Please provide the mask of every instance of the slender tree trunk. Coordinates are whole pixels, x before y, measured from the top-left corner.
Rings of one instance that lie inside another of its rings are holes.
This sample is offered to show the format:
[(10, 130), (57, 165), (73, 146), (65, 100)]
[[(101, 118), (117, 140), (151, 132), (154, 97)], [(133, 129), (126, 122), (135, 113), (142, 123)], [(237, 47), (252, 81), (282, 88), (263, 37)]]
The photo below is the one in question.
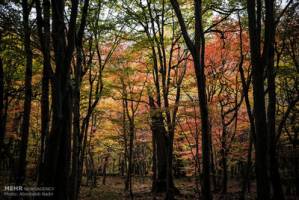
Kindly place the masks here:
[(128, 160), (128, 141), (127, 128), (126, 111), (126, 105), (125, 101), (127, 100), (123, 100), (122, 103), (122, 107), (123, 111), (122, 116), (123, 114), (122, 119), (123, 136), (124, 138), (124, 169), (123, 169), (126, 174), (125, 181), (125, 191), (128, 191), (129, 189), (128, 171), (127, 158)]
[(166, 181), (167, 186), (166, 191), (167, 193), (165, 198), (171, 200), (174, 199), (174, 195), (179, 193), (179, 190), (175, 187), (173, 177), (173, 146), (174, 134), (174, 130), (172, 126), (170, 131), (169, 129), (169, 133), (166, 138), (166, 146), (167, 160), (167, 164)]
[[(0, 164), (2, 164), (3, 158), (5, 156), (5, 152), (4, 141), (5, 135), (6, 123), (8, 104), (7, 97), (6, 97), (8, 94), (5, 95), (4, 86), (4, 72), (2, 59), (0, 56), (0, 161), (1, 159)], [(2, 36), (0, 32), (0, 44), (1, 42)], [(5, 100), (6, 98), (6, 105), (4, 104)]]
[[(43, 10), (44, 16), (42, 19), (42, 11), (40, 3), (40, 0), (36, 0), (37, 23), (38, 27), (39, 37), (43, 55), (44, 59), (43, 60), (43, 67), (42, 86), (41, 109), (41, 145), (40, 150), (39, 167), (39, 171), (43, 170), (44, 160), (45, 139), (49, 132), (49, 119), (50, 121), (49, 112), (49, 84), (51, 67), (50, 52), (50, 1), (46, 0), (43, 1)], [(38, 183), (39, 185), (42, 178), (38, 177)], [(42, 31), (44, 27), (44, 32)]]
[(275, 109), (276, 104), (275, 83), (275, 79), (274, 77), (273, 64), (271, 68), (271, 63), (268, 67), (268, 70), (271, 70), (268, 75), (268, 89), (269, 93), (268, 112), (268, 128), (270, 140), (269, 152), (270, 160), (270, 174), (274, 197), (281, 200), (284, 200), (284, 196), (281, 181), (279, 170), (279, 166), (276, 153), (277, 154), (276, 150), (277, 146), (275, 142), (276, 135), (275, 118)]
[(212, 198), (211, 190), (210, 185), (210, 140), (209, 142), (210, 136), (209, 127), (208, 114), (208, 110), (206, 97), (205, 84), (205, 77), (203, 73), (203, 69), (197, 64), (196, 65), (197, 71), (201, 70), (201, 72), (195, 72), (197, 73), (196, 77), (197, 77), (198, 92), (200, 105), (201, 114), (202, 136), (202, 163), (203, 168), (202, 171), (203, 175), (202, 190), (204, 200), (211, 200)]
[(73, 105), (73, 133), (72, 138), (73, 142), (72, 149), (72, 166), (71, 185), (72, 183), (71, 199), (75, 200), (78, 199), (78, 193), (76, 192), (78, 189), (79, 164), (80, 151), (82, 146), (79, 139), (81, 134), (80, 129), (80, 94), (81, 96), (80, 90), (81, 86), (82, 66), (82, 59), (83, 61), (82, 54), (82, 42), (78, 42), (77, 47), (76, 45), (77, 51), (77, 57), (76, 55), (77, 60), (75, 61), (77, 61), (74, 72), (75, 74), (75, 85), (73, 91), (74, 96)]
[(245, 198), (246, 188), (246, 186), (248, 191), (250, 194), (250, 173), (252, 162), (252, 149), (254, 141), (256, 136), (255, 131), (254, 117), (251, 110), (251, 107), (248, 95), (249, 84), (250, 82), (250, 77), (247, 79), (249, 79), (246, 83), (243, 67), (244, 56), (243, 53), (243, 36), (242, 38), (243, 30), (239, 13), (238, 14), (239, 25), (240, 31), (239, 35), (240, 45), (240, 55), (239, 72), (240, 74), (243, 91), (243, 96), (244, 96), (247, 113), (249, 119), (250, 125), (249, 140), (249, 144), (247, 156), (247, 165), (245, 173), (242, 187), (242, 191), (241, 198)]
[(242, 187), (241, 193), (242, 191), (241, 198), (244, 199), (245, 199), (246, 189), (247, 187), (247, 191), (250, 192), (250, 172), (252, 163), (251, 159), (252, 161), (251, 153), (252, 155), (252, 148), (253, 144), (251, 135), (252, 135), (251, 131), (250, 129), (248, 145), (247, 159), (247, 163), (243, 178)]
[(193, 54), (194, 64), (197, 82), (197, 87), (198, 91), (200, 112), (201, 117), (202, 135), (202, 154), (203, 170), (202, 168), (203, 173), (202, 192), (204, 200), (211, 200), (212, 198), (210, 184), (210, 133), (209, 120), (207, 100), (206, 91), (206, 84), (204, 68), (205, 68), (205, 38), (203, 30), (202, 19), (202, 1), (194, 0), (195, 6), (195, 44)]
[[(91, 183), (92, 187), (96, 187), (97, 178), (96, 175), (96, 169), (95, 167), (93, 155), (90, 148), (91, 148), (90, 142), (89, 141), (88, 150), (89, 148), (88, 153), (88, 155), (90, 159), (90, 173)], [(91, 142), (91, 139), (90, 140)]]
[[(92, 104), (92, 100), (93, 92), (92, 94), (93, 88), (93, 83), (94, 82), (90, 81), (90, 88), (89, 95), (88, 108), (88, 112), (82, 123), (79, 140), (79, 147), (80, 153), (79, 151), (79, 156), (78, 163), (79, 161), (78, 168), (78, 176), (77, 191), (75, 191), (79, 194), (81, 184), (83, 167), (84, 162), (87, 143), (88, 133), (88, 129), (90, 121), (90, 119), (92, 116), (92, 112), (95, 106), (98, 102), (101, 95), (101, 93), (96, 94), (98, 95), (98, 96)], [(90, 72), (90, 79), (91, 81), (91, 70)], [(92, 131), (93, 130), (89, 131), (92, 132)]]
[(267, 118), (269, 149), (269, 159), (270, 163), (269, 165), (271, 184), (272, 182), (273, 193), (274, 197), (281, 200), (285, 200), (284, 196), (281, 181), (279, 170), (279, 165), (277, 159), (276, 150), (277, 146), (275, 141), (277, 133), (276, 128), (276, 86), (275, 82), (274, 61), (274, 39), (275, 35), (274, 22), (274, 2), (268, 1), (265, 3), (269, 13), (266, 17), (266, 24), (271, 28), (268, 32), (264, 33), (269, 35), (264, 38), (268, 38), (269, 44), (266, 54), (268, 57), (264, 59), (267, 67), (267, 72), (268, 94), (268, 101)]
[(153, 190), (154, 189), (156, 184), (157, 184), (157, 152), (156, 145), (157, 141), (155, 140), (156, 138), (155, 133), (152, 126), (151, 125), (152, 133), (152, 145), (153, 151), (152, 149), (152, 192), (156, 192), (154, 191)]
[[(200, 194), (200, 175), (201, 173), (200, 166), (199, 149), (199, 139), (198, 135), (199, 135), (197, 128), (196, 127), (196, 131), (195, 135), (196, 133), (195, 142), (196, 147), (195, 162), (195, 181), (197, 193)], [(215, 178), (215, 173), (214, 176)]]
[[(5, 136), (4, 127), (4, 73), (2, 59), (0, 56), (0, 146), (2, 149), (3, 145), (3, 141)], [(1, 41), (1, 33), (0, 35), (0, 43)]]
[[(83, 166), (85, 158), (87, 142), (88, 130), (89, 123), (90, 117), (87, 117), (83, 122), (81, 129), (81, 134), (79, 140), (79, 149), (80, 149), (78, 161), (79, 162), (78, 167), (78, 175), (77, 192), (76, 190), (77, 195), (75, 196), (78, 196), (80, 191), (81, 183), (82, 180)], [(90, 101), (89, 105), (91, 103)]]
[(106, 183), (106, 170), (108, 162), (108, 156), (105, 156), (104, 160), (103, 171), (103, 175), (102, 184), (105, 185)]
[(201, 119), (202, 141), (202, 159), (203, 163), (202, 172), (202, 194), (204, 200), (212, 200), (212, 195), (210, 185), (210, 137), (209, 120), (207, 100), (206, 93), (206, 85), (204, 69), (205, 65), (204, 58), (205, 60), (205, 38), (202, 23), (202, 0), (194, 0), (195, 34), (195, 42), (193, 42), (189, 36), (186, 25), (181, 12), (179, 4), (177, 0), (170, 0), (178, 19), (185, 42), (192, 55), (194, 64), (195, 72), (197, 83), (198, 94)]
[(266, 123), (265, 108), (264, 90), (263, 79), (263, 71), (261, 71), (259, 65), (253, 65), (253, 80), (254, 102), (254, 115), (255, 121), (256, 143), (256, 170), (257, 186), (258, 200), (266, 200), (270, 198), (270, 190), (268, 172), (268, 157), (267, 138), (268, 140), (267, 133)]
[[(225, 194), (227, 193), (227, 183), (228, 179), (227, 170), (227, 155), (226, 150), (227, 152), (226, 141), (226, 128), (223, 128), (223, 130), (221, 142), (221, 154), (222, 174), (222, 193)], [(225, 126), (224, 123), (223, 126)]]
[(133, 169), (133, 152), (134, 134), (135, 129), (134, 124), (134, 118), (132, 117), (133, 118), (129, 120), (129, 151), (128, 168), (127, 178), (129, 189), (129, 194), (131, 199), (133, 199), (132, 177)]
[(2, 122), (2, 127), (1, 127), (3, 131), (2, 135), (3, 133), (4, 137), (6, 132), (7, 119), (8, 115), (9, 99), (8, 100), (9, 96), (7, 88), (5, 91), (4, 89), (4, 106), (3, 110), (4, 108), (2, 119), (1, 118)]
[(73, 130), (72, 141), (73, 139), (72, 148), (72, 162), (71, 183), (72, 184), (71, 191), (71, 199), (75, 200), (78, 198), (77, 195), (78, 182), (79, 158), (79, 153), (81, 145), (79, 145), (80, 129), (80, 97), (81, 67), (81, 59), (82, 61), (80, 49), (77, 56), (77, 64), (75, 72), (75, 83), (74, 92), (73, 113)]
[(216, 172), (216, 168), (214, 160), (215, 158), (214, 159), (213, 145), (212, 138), (212, 134), (210, 134), (210, 149), (211, 159), (210, 157), (211, 161), (211, 166), (212, 182), (214, 191), (217, 191), (218, 187), (217, 189), (218, 185), (217, 187), (216, 174), (217, 176)]
[[(256, 168), (257, 190), (257, 195), (259, 200), (265, 200), (270, 199), (270, 187), (268, 171), (269, 169), (269, 158), (268, 154), (269, 150), (269, 141), (266, 118), (265, 102), (264, 89), (264, 81), (265, 59), (262, 59), (261, 50), (261, 29), (262, 1), (260, 0), (255, 1), (247, 0), (247, 6), (249, 26), (250, 46), (251, 59), (252, 69), (253, 89), (254, 105), (254, 111), (253, 113), (255, 122), (256, 144), (255, 152), (256, 158)], [(270, 56), (267, 52), (267, 48), (271, 45), (269, 39), (265, 37), (263, 56)], [(266, 18), (268, 18), (269, 12), (271, 15), (271, 8), (270, 11), (267, 5), (272, 0), (265, 0), (266, 4)], [(267, 23), (265, 26), (265, 36), (267, 37), (267, 32), (271, 29)]]
[(82, 147), (80, 137), (82, 133), (80, 131), (80, 99), (81, 93), (80, 93), (82, 78), (82, 73), (83, 51), (83, 47), (82, 43), (83, 43), (84, 30), (86, 23), (87, 13), (89, 4), (89, 0), (85, 0), (83, 6), (81, 18), (81, 22), (76, 37), (76, 50), (77, 54), (76, 58), (76, 66), (74, 67), (75, 79), (75, 85), (73, 91), (73, 133), (72, 137), (73, 141), (72, 151), (72, 160), (71, 185), (71, 189), (70, 193), (71, 193), (70, 197), (74, 200), (78, 199), (78, 194), (80, 181), (81, 181), (79, 177), (82, 172), (79, 172), (83, 169), (80, 169), (79, 163), (81, 147)]
[(31, 104), (32, 92), (32, 52), (30, 42), (31, 44), (30, 38), (29, 15), (30, 11), (29, 6), (27, 0), (22, 0), (23, 16), (24, 39), (25, 52), (26, 56), (25, 84), (25, 91), (24, 110), (22, 126), (22, 132), (20, 148), (20, 153), (16, 178), (16, 184), (18, 185), (22, 185), (25, 179), (26, 171), (26, 163), (27, 149), (29, 133), (30, 119)]

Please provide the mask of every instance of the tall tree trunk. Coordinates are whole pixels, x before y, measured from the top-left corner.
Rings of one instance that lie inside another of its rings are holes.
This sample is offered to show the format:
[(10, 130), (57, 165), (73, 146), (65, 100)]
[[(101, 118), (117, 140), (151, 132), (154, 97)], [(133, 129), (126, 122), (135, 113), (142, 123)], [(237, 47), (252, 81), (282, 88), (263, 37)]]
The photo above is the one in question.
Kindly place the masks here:
[[(101, 91), (96, 93), (96, 98), (93, 103), (92, 101), (93, 93), (93, 82), (91, 76), (91, 71), (89, 71), (90, 88), (89, 95), (88, 106), (88, 110), (86, 115), (82, 122), (79, 140), (79, 156), (78, 163), (79, 161), (78, 168), (78, 176), (77, 191), (75, 191), (79, 194), (81, 184), (83, 167), (84, 162), (87, 143), (88, 133), (88, 129), (90, 121), (90, 118), (92, 118), (91, 120), (93, 121), (93, 117), (92, 113), (99, 100), (101, 95)], [(92, 134), (92, 131), (94, 130), (90, 130), (90, 134)]]
[(70, 161), (71, 138), (72, 112), (72, 101), (70, 81), (70, 69), (75, 43), (74, 45), (76, 29), (76, 21), (78, 10), (78, 1), (76, 0), (72, 1), (71, 10), (71, 14), (69, 22), (67, 36), (65, 33), (65, 20), (64, 16), (65, 12), (65, 1), (52, 0), (52, 35), (56, 68), (53, 82), (52, 95), (52, 103), (53, 111), (51, 132), (49, 135), (45, 151), (45, 162), (42, 177), (43, 175), (42, 185), (54, 187), (55, 189), (53, 198), (60, 200), (69, 199), (69, 183)]
[[(196, 131), (195, 135), (196, 133), (195, 140), (195, 146), (196, 144), (195, 148), (196, 150), (195, 157), (195, 182), (197, 193), (200, 194), (200, 179), (201, 169), (200, 165), (199, 150), (199, 133), (197, 128), (197, 126), (195, 131)], [(214, 180), (215, 178), (215, 172), (214, 174)], [(212, 151), (212, 147), (211, 148), (211, 153)], [(213, 159), (212, 156), (211, 159)], [(195, 112), (195, 107), (194, 110)], [(214, 187), (215, 189), (215, 184)], [(212, 143), (210, 144), (212, 145)]]
[(253, 144), (255, 141), (256, 133), (255, 135), (255, 130), (254, 117), (251, 110), (251, 105), (249, 100), (248, 91), (250, 82), (250, 78), (249, 76), (247, 81), (246, 81), (243, 68), (244, 57), (243, 52), (243, 38), (242, 36), (243, 32), (243, 28), (241, 22), (239, 13), (238, 12), (239, 30), (240, 28), (239, 39), (240, 54), (239, 71), (243, 90), (243, 94), (245, 101), (246, 109), (248, 117), (250, 123), (249, 142), (248, 140), (249, 145), (247, 155), (247, 164), (242, 187), (242, 191), (241, 198), (245, 199), (246, 188), (246, 186), (249, 193), (250, 191), (250, 173), (252, 162), (252, 150)]
[(108, 156), (105, 156), (104, 160), (103, 171), (102, 177), (103, 175), (102, 184), (105, 185), (106, 183), (106, 170), (108, 162)]
[[(223, 131), (221, 141), (221, 157), (222, 174), (222, 193), (225, 194), (227, 193), (227, 183), (228, 179), (227, 170), (227, 148), (226, 140), (227, 134), (226, 129), (227, 128), (223, 127)], [(223, 126), (225, 126), (224, 124), (223, 122)]]
[(269, 64), (268, 65), (268, 91), (269, 95), (268, 102), (268, 110), (267, 114), (268, 126), (268, 131), (270, 143), (269, 147), (270, 165), (269, 164), (270, 176), (273, 190), (273, 194), (275, 198), (282, 200), (284, 200), (284, 196), (281, 181), (279, 170), (279, 167), (276, 148), (277, 148), (277, 145), (275, 141), (276, 137), (276, 122), (275, 118), (276, 112), (276, 101), (275, 82), (275, 78), (273, 66), (273, 56), (271, 56), (272, 58)]
[[(39, 36), (40, 44), (42, 49), (43, 57), (43, 65), (42, 86), (41, 109), (41, 145), (40, 150), (39, 167), (39, 171), (43, 169), (44, 159), (45, 139), (49, 132), (49, 122), (50, 118), (49, 113), (49, 88), (50, 72), (52, 71), (51, 67), (50, 48), (50, 0), (43, 0), (43, 11), (44, 17), (42, 17), (42, 9), (40, 4), (40, 0), (36, 0), (37, 23), (38, 27)], [(40, 179), (42, 178), (38, 177), (38, 183), (40, 184)]]
[(79, 151), (78, 166), (78, 180), (76, 186), (77, 184), (76, 193), (77, 193), (76, 196), (78, 196), (80, 191), (81, 184), (83, 171), (83, 166), (85, 158), (87, 141), (88, 131), (89, 121), (89, 117), (88, 119), (86, 118), (87, 121), (83, 120), (83, 123), (81, 129), (81, 134), (79, 140), (79, 147), (80, 153)]
[(77, 62), (75, 68), (75, 86), (73, 92), (74, 96), (73, 105), (73, 130), (72, 141), (73, 139), (72, 148), (72, 161), (71, 182), (71, 199), (74, 200), (78, 199), (78, 195), (77, 190), (78, 190), (79, 162), (79, 156), (80, 156), (79, 152), (81, 147), (79, 137), (80, 139), (80, 94), (81, 76), (82, 50), (81, 48), (77, 46)]
[(166, 164), (167, 168), (166, 173), (166, 187), (167, 185), (166, 192), (166, 199), (169, 200), (173, 200), (174, 198), (175, 193), (177, 193), (179, 192), (177, 188), (174, 186), (173, 175), (173, 146), (174, 130), (169, 130), (169, 135), (166, 136), (166, 148), (167, 160)]
[(149, 101), (151, 112), (151, 124), (152, 134), (154, 135), (156, 144), (156, 156), (157, 172), (156, 183), (152, 189), (153, 192), (166, 192), (167, 166), (167, 162), (166, 141), (166, 132), (165, 128), (163, 124), (163, 120), (162, 115), (159, 111), (155, 106), (154, 101), (152, 97), (149, 97)]
[(73, 139), (72, 146), (72, 161), (71, 176), (70, 185), (71, 183), (70, 198), (74, 200), (78, 199), (78, 195), (80, 180), (79, 176), (82, 173), (78, 170), (82, 170), (79, 165), (80, 153), (82, 145), (80, 138), (82, 133), (80, 131), (80, 99), (81, 93), (80, 93), (82, 78), (82, 73), (83, 51), (83, 42), (84, 30), (86, 25), (86, 21), (89, 3), (89, 0), (85, 0), (83, 5), (81, 19), (79, 28), (77, 33), (75, 42), (77, 55), (76, 56), (76, 64), (74, 67), (74, 80), (75, 82), (73, 90), (73, 130), (72, 141)]
[(212, 196), (210, 184), (210, 137), (209, 120), (207, 100), (206, 93), (206, 85), (204, 69), (205, 65), (204, 59), (205, 55), (205, 40), (203, 28), (202, 23), (202, 0), (194, 0), (195, 34), (195, 42), (192, 41), (188, 33), (187, 28), (182, 15), (179, 4), (177, 0), (170, 0), (173, 7), (179, 22), (181, 29), (182, 34), (186, 44), (192, 55), (194, 64), (196, 78), (197, 82), (197, 86), (201, 119), (202, 141), (202, 160), (203, 164), (202, 171), (202, 194), (204, 200), (211, 200)]
[[(210, 140), (209, 142), (210, 137), (208, 115), (208, 110), (206, 97), (205, 82), (205, 77), (203, 73), (203, 69), (199, 67), (197, 63), (196, 65), (196, 72), (197, 82), (199, 99), (200, 105), (201, 114), (202, 136), (202, 167), (203, 165), (202, 172), (203, 181), (202, 184), (202, 191), (204, 200), (211, 200), (212, 198), (211, 190), (210, 185)], [(197, 72), (200, 70), (202, 72)]]
[(133, 169), (133, 153), (134, 137), (134, 133), (135, 129), (134, 124), (134, 117), (130, 118), (132, 119), (129, 119), (129, 151), (128, 166), (127, 179), (129, 188), (129, 194), (131, 199), (133, 199), (132, 177)]
[[(0, 146), (2, 149), (3, 145), (3, 141), (5, 136), (4, 127), (4, 95), (4, 73), (2, 59), (0, 56)], [(1, 41), (1, 33), (0, 35), (0, 43)]]
[[(124, 138), (124, 157), (123, 161), (124, 165), (123, 166), (123, 170), (125, 173), (123, 173), (123, 176), (126, 172), (126, 174), (127, 175), (128, 172), (127, 162), (128, 154), (128, 141), (127, 130), (126, 109), (125, 105), (126, 107), (125, 101), (127, 101), (123, 99), (122, 102), (122, 110), (123, 108), (122, 116), (123, 114), (122, 119), (123, 136)], [(126, 175), (125, 181), (125, 191), (128, 191), (129, 189), (129, 183), (127, 178), (128, 176), (127, 177)]]
[(201, 117), (202, 143), (202, 157), (203, 167), (202, 171), (203, 173), (202, 192), (204, 200), (211, 200), (212, 198), (210, 184), (210, 135), (209, 120), (208, 109), (206, 91), (206, 85), (204, 69), (205, 65), (205, 40), (202, 23), (202, 1), (194, 0), (195, 6), (195, 44), (193, 54), (194, 64), (197, 82), (197, 87), (198, 91), (200, 112)]
[(265, 58), (264, 58), (267, 69), (268, 96), (267, 122), (269, 147), (269, 159), (270, 163), (269, 165), (270, 175), (270, 179), (272, 184), (273, 192), (274, 197), (281, 200), (284, 200), (284, 196), (280, 176), (276, 150), (277, 146), (276, 141), (276, 137), (277, 133), (276, 128), (276, 87), (275, 83), (274, 60), (274, 42), (275, 38), (274, 11), (274, 1), (266, 1), (266, 7), (269, 14), (266, 14), (266, 20), (265, 25), (269, 27), (269, 30), (265, 34), (265, 42), (268, 42), (268, 46), (265, 50)]
[(263, 70), (261, 70), (260, 64), (256, 63), (252, 63), (253, 69), (253, 82), (254, 104), (254, 115), (255, 121), (256, 143), (256, 171), (257, 187), (258, 199), (262, 200), (266, 200), (270, 198), (270, 192), (268, 172), (268, 142), (266, 122), (265, 107), (264, 89), (263, 74)]
[[(4, 139), (5, 137), (7, 113), (8, 107), (8, 102), (7, 100), (8, 96), (7, 91), (5, 95), (4, 86), (4, 71), (2, 59), (0, 56), (0, 161), (1, 159), (0, 164), (2, 164), (3, 158), (5, 155)], [(0, 44), (2, 39), (2, 34), (0, 32)], [(6, 104), (3, 103), (6, 102)]]
[(74, 66), (75, 80), (75, 85), (73, 91), (74, 96), (73, 103), (73, 133), (72, 138), (73, 142), (72, 149), (72, 163), (71, 182), (72, 186), (71, 199), (75, 200), (78, 198), (77, 195), (78, 182), (79, 158), (79, 152), (81, 147), (79, 139), (81, 134), (80, 131), (80, 90), (81, 86), (82, 62), (82, 50), (82, 42), (78, 42), (80, 43), (76, 45), (77, 51), (76, 61), (77, 61), (75, 68)]
[(25, 91), (24, 110), (22, 126), (22, 132), (20, 148), (20, 153), (16, 178), (16, 184), (18, 185), (22, 185), (25, 179), (26, 169), (26, 163), (27, 149), (29, 133), (30, 117), (31, 106), (32, 90), (32, 52), (30, 42), (31, 44), (30, 37), (29, 17), (30, 9), (27, 0), (22, 0), (23, 16), (24, 39), (25, 52), (26, 56), (25, 84)]
[(257, 193), (258, 199), (263, 200), (270, 199), (270, 186), (268, 173), (269, 167), (269, 130), (267, 130), (264, 89), (264, 72), (271, 56), (268, 52), (273, 44), (273, 39), (271, 38), (271, 34), (275, 34), (273, 24), (273, 8), (274, 4), (273, 0), (265, 0), (265, 16), (266, 20), (264, 30), (265, 34), (263, 51), (261, 55), (261, 32), (262, 28), (261, 24), (262, 18), (262, 0), (253, 1), (247, 0), (247, 7), (249, 26), (250, 47), (252, 70), (253, 87), (254, 107), (254, 111), (253, 113), (255, 122), (256, 144), (255, 154), (256, 156), (256, 167), (257, 189)]
[(157, 141), (155, 140), (156, 138), (155, 133), (151, 124), (152, 137), (152, 192), (156, 192), (153, 189), (154, 189), (156, 184), (157, 184), (157, 146), (156, 148)]
[(213, 149), (212, 134), (210, 134), (210, 144), (211, 160), (211, 166), (212, 182), (214, 191), (217, 191), (218, 188), (216, 178), (217, 174), (216, 171), (215, 160), (214, 162), (215, 158), (215, 157)]

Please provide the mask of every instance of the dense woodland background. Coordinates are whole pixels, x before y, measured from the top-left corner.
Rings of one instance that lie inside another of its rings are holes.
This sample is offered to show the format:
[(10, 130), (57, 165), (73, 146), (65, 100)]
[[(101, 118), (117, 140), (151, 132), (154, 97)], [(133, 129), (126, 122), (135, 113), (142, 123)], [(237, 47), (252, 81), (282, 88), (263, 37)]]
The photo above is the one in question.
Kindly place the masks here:
[[(295, 199), (299, 196), (299, 55), (299, 3), (295, 0), (193, 0), (18, 0), (0, 2), (0, 171), (1, 199), (45, 199), (66, 200), (89, 199), (204, 199), (243, 199), (274, 200)], [(54, 187), (53, 195), (32, 197), (10, 197), (4, 194), (5, 186)]]

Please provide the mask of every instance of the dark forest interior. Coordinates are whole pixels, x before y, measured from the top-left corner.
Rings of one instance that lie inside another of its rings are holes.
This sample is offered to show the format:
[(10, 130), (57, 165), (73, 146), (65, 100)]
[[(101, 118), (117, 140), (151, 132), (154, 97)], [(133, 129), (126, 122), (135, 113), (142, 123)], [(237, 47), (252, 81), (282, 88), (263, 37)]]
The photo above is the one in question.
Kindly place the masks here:
[(293, 0), (115, 0), (1, 0), (0, 5), (0, 200), (86, 200), (149, 199), (182, 200), (187, 199), (218, 200), (294, 200), (299, 198), (299, 1)]

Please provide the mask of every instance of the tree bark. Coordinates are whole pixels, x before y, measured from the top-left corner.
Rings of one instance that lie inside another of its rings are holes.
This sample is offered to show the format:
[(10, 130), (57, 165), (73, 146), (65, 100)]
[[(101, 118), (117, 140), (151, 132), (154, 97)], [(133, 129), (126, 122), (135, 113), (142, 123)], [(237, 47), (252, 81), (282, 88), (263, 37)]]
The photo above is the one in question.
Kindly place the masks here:
[(215, 155), (213, 151), (214, 147), (213, 149), (212, 134), (210, 134), (210, 144), (211, 160), (211, 170), (212, 178), (213, 190), (216, 191), (218, 190), (218, 187), (216, 177), (217, 173), (216, 172), (215, 160), (214, 162), (216, 156)]
[(195, 72), (197, 83), (198, 94), (201, 119), (202, 141), (202, 160), (203, 164), (202, 169), (202, 194), (204, 200), (212, 200), (212, 195), (210, 185), (210, 138), (209, 121), (207, 100), (206, 93), (206, 86), (204, 68), (205, 64), (204, 60), (205, 52), (205, 39), (202, 24), (202, 0), (194, 0), (195, 33), (195, 43), (193, 43), (188, 33), (180, 8), (179, 4), (177, 0), (171, 0), (171, 3), (178, 19), (181, 29), (182, 34), (186, 44), (192, 55), (194, 64)]
[(227, 137), (225, 125), (223, 125), (223, 129), (221, 141), (221, 155), (222, 175), (222, 193), (225, 194), (227, 193), (227, 184), (228, 180), (227, 169), (227, 146), (226, 137)]
[[(265, 105), (264, 86), (264, 72), (269, 65), (269, 60), (273, 59), (273, 55), (271, 55), (271, 49), (273, 45), (275, 32), (274, 23), (274, 0), (265, 0), (265, 17), (264, 38), (263, 52), (261, 54), (261, 33), (262, 27), (261, 23), (262, 19), (262, 12), (263, 4), (261, 0), (253, 1), (247, 0), (247, 7), (249, 26), (250, 47), (252, 70), (253, 87), (254, 105), (254, 111), (253, 113), (255, 122), (256, 144), (256, 167), (257, 189), (257, 193), (258, 199), (262, 199), (265, 200), (270, 199), (270, 186), (268, 170), (269, 170), (269, 159), (270, 132), (274, 125), (275, 127), (275, 122), (269, 114), (270, 120), (271, 126), (268, 122), (268, 128), (267, 126)], [(268, 114), (274, 112), (273, 105), (268, 108)], [(275, 101), (274, 97), (270, 94), (269, 98)]]
[(162, 192), (166, 192), (166, 184), (167, 168), (166, 170), (167, 165), (166, 142), (166, 137), (165, 139), (166, 132), (165, 128), (163, 124), (162, 114), (160, 113), (159, 109), (157, 109), (154, 103), (153, 97), (149, 97), (150, 110), (151, 116), (151, 126), (153, 137), (155, 137), (154, 142), (156, 142), (154, 145), (156, 146), (157, 166), (156, 168), (157, 172), (156, 183), (152, 186), (152, 191), (158, 193)]
[(246, 186), (249, 193), (250, 191), (250, 173), (252, 162), (252, 150), (253, 144), (255, 141), (256, 136), (255, 131), (254, 117), (251, 110), (251, 105), (249, 100), (248, 91), (251, 78), (252, 77), (248, 77), (248, 80), (246, 81), (243, 68), (244, 57), (243, 52), (243, 35), (242, 37), (243, 32), (243, 28), (241, 22), (239, 13), (238, 12), (239, 30), (240, 28), (239, 37), (240, 57), (239, 68), (239, 72), (240, 74), (243, 91), (243, 95), (245, 100), (246, 109), (248, 117), (250, 124), (249, 140), (248, 143), (249, 145), (247, 155), (247, 163), (246, 170), (244, 174), (244, 178), (242, 186), (242, 191), (241, 198), (243, 199), (245, 198)]
[(276, 141), (276, 137), (277, 133), (276, 128), (276, 86), (275, 82), (274, 61), (274, 43), (275, 39), (274, 10), (274, 1), (266, 1), (266, 17), (265, 26), (269, 27), (268, 31), (265, 31), (265, 40), (268, 44), (268, 48), (266, 45), (264, 48), (264, 52), (265, 56), (264, 61), (267, 68), (267, 74), (268, 96), (267, 123), (268, 135), (269, 139), (269, 159), (270, 163), (269, 166), (270, 174), (270, 178), (273, 190), (273, 194), (276, 199), (285, 200), (284, 196), (280, 176), (276, 150), (277, 146)]
[[(43, 65), (42, 86), (41, 109), (41, 145), (40, 149), (39, 168), (40, 172), (43, 168), (44, 162), (44, 158), (45, 140), (49, 132), (49, 122), (50, 118), (49, 114), (49, 82), (52, 70), (51, 68), (50, 47), (50, 1), (46, 0), (43, 1), (43, 10), (40, 4), (40, 0), (36, 0), (35, 5), (36, 3), (37, 20), (38, 32), (41, 48), (43, 55)], [(39, 185), (42, 178), (38, 177), (38, 183)], [(42, 17), (42, 9), (44, 14), (44, 17)]]
[[(1, 149), (3, 146), (3, 141), (5, 136), (4, 127), (4, 73), (2, 59), (0, 56), (0, 143)], [(0, 35), (0, 43), (1, 41), (1, 33)]]
[(74, 0), (72, 1), (70, 18), (67, 35), (65, 33), (65, 20), (64, 16), (65, 12), (65, 1), (52, 0), (52, 35), (54, 51), (54, 57), (56, 68), (54, 76), (52, 92), (52, 103), (53, 111), (51, 132), (49, 135), (45, 151), (45, 162), (42, 177), (41, 185), (54, 187), (55, 189), (53, 198), (60, 200), (69, 199), (69, 174), (70, 170), (71, 132), (72, 116), (71, 118), (72, 110), (71, 106), (72, 104), (72, 98), (71, 94), (72, 90), (70, 84), (70, 72), (71, 62), (75, 44), (76, 21), (78, 10), (78, 1)]
[(135, 129), (134, 124), (134, 118), (133, 116), (130, 120), (129, 118), (129, 150), (128, 165), (127, 180), (129, 188), (128, 189), (130, 197), (131, 198), (133, 199), (132, 177), (133, 169), (133, 154), (134, 136)]
[(32, 90), (32, 54), (30, 36), (29, 17), (30, 11), (29, 6), (27, 0), (22, 0), (23, 16), (24, 39), (25, 52), (26, 56), (25, 84), (25, 91), (24, 110), (22, 126), (22, 132), (20, 148), (20, 152), (16, 177), (16, 184), (18, 185), (22, 185), (25, 179), (26, 171), (26, 164), (27, 150), (29, 133), (30, 119), (31, 106)]
[(157, 182), (157, 150), (156, 143), (157, 145), (156, 136), (154, 136), (154, 131), (152, 126), (151, 125), (152, 137), (152, 163), (153, 161), (152, 166), (152, 192), (156, 192), (153, 190), (156, 186)]

